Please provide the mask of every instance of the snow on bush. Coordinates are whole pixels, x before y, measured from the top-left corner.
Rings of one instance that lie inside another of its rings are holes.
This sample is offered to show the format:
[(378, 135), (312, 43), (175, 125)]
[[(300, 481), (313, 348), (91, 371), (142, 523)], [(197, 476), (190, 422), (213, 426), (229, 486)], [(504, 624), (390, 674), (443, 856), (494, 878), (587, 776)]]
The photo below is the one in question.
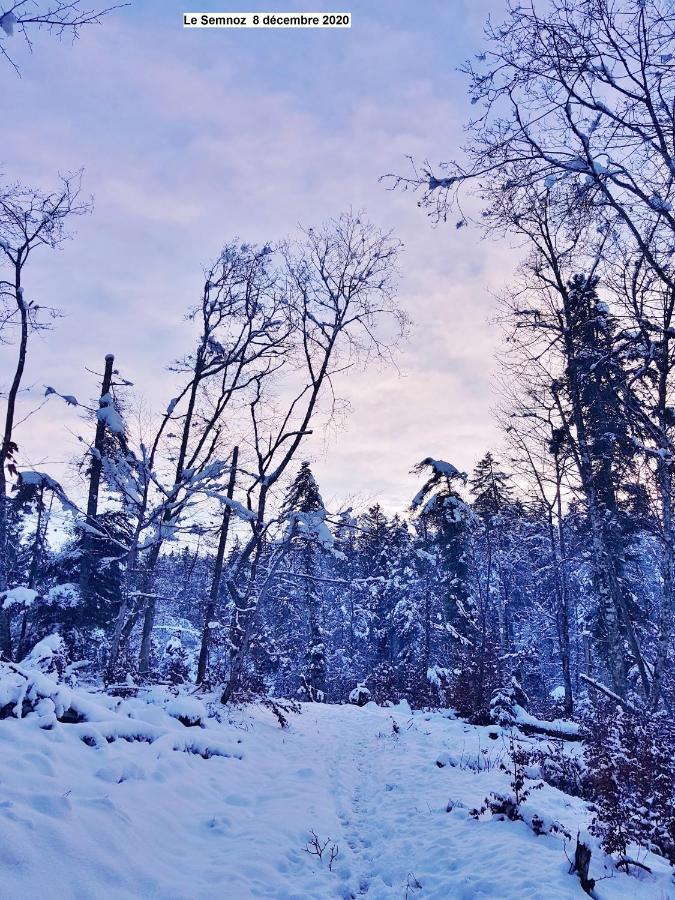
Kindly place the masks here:
[(39, 595), (37, 591), (24, 586), (17, 586), (0, 594), (1, 605), (3, 609), (9, 609), (13, 607), (29, 608), (33, 604)]
[(179, 695), (167, 701), (164, 708), (169, 715), (178, 720), (183, 724), (187, 726), (191, 726), (202, 725), (209, 715), (204, 703), (197, 698), (183, 695)]
[[(209, 717), (204, 703), (195, 697), (156, 694), (150, 691), (146, 699), (121, 700), (105, 695), (92, 694), (59, 681), (61, 677), (69, 674), (62, 637), (54, 633), (36, 644), (21, 665), (0, 661), (0, 718), (26, 719), (44, 729), (63, 728), (89, 746), (99, 748), (118, 740), (153, 744), (159, 753), (178, 751), (196, 754), (206, 759), (216, 756), (242, 759), (241, 751), (223, 743), (213, 735), (205, 732)], [(188, 737), (185, 727), (201, 726), (202, 732), (198, 738), (192, 729)]]
[(349, 695), (349, 702), (358, 706), (364, 706), (371, 698), (371, 693), (364, 684), (358, 684), (357, 687), (352, 690)]

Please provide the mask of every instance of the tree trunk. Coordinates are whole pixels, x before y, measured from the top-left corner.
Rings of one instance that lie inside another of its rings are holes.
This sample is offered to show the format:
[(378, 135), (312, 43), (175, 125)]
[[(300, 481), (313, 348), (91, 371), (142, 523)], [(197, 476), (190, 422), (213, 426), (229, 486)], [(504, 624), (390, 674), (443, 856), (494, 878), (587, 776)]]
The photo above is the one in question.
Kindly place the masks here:
[(555, 456), (556, 489), (557, 546), (553, 522), (549, 520), (551, 535), (552, 550), (554, 554), (555, 576), (556, 589), (559, 593), (558, 612), (558, 622), (560, 645), (561, 667), (565, 694), (564, 705), (564, 713), (567, 718), (572, 716), (574, 703), (572, 687), (571, 671), (569, 603), (568, 584), (566, 564), (567, 550), (563, 522), (562, 493), (562, 477), (559, 456), (557, 452)]
[(578, 833), (577, 838), (574, 859), (570, 871), (576, 873), (579, 879), (582, 888), (586, 894), (593, 896), (593, 891), (596, 883), (594, 879), (589, 876), (590, 863), (592, 854), (589, 846), (581, 840)]
[[(37, 500), (37, 519), (32, 548), (28, 582), (28, 588), (35, 590), (37, 584), (42, 554), (44, 502), (44, 487), (41, 483)], [(24, 657), (27, 651), (26, 642), (26, 637), (28, 621), (28, 610), (26, 609), (23, 614), (16, 656), (19, 661)]]
[(594, 561), (594, 570), (599, 599), (599, 603), (604, 626), (607, 645), (607, 661), (613, 688), (619, 696), (626, 697), (626, 679), (625, 662), (619, 625), (618, 610), (619, 606), (618, 595), (620, 590), (613, 567), (613, 562), (606, 547), (602, 526), (599, 521), (599, 511), (594, 509), (592, 515), (592, 546)]
[(592, 678), (593, 674), (592, 654), (591, 652), (590, 635), (586, 630), (583, 634), (583, 644), (584, 662), (585, 674), (587, 678)]
[[(224, 558), (232, 512), (231, 506), (226, 504), (224, 509), (209, 598), (205, 608), (205, 614), (198, 665), (196, 684), (202, 684), (207, 673), (210, 636), (210, 623), (213, 617), (219, 598)], [(232, 455), (230, 473), (227, 491), (227, 499), (233, 500), (239, 451), (239, 447), (235, 445)]]
[(145, 679), (149, 678), (152, 644), (152, 636), (156, 615), (156, 597), (151, 592), (154, 572), (161, 549), (161, 542), (159, 538), (149, 551), (140, 579), (140, 595), (146, 597), (146, 605), (144, 617), (138, 670), (140, 679)]
[[(20, 319), (20, 336), (17, 362), (13, 378), (7, 396), (7, 403), (2, 442), (0, 446), (0, 593), (8, 589), (9, 533), (9, 499), (7, 495), (7, 480), (6, 467), (12, 462), (16, 448), (13, 442), (13, 431), (17, 398), (22, 380), (26, 362), (28, 335), (28, 311), (23, 296), (23, 289), (21, 285), (21, 272), (24, 258), (19, 253), (15, 263), (14, 296)], [(10, 625), (10, 614), (8, 610), (0, 609), (0, 650), (8, 659), (12, 659), (12, 647)]]
[(278, 567), (283, 557), (283, 553), (278, 551), (276, 558), (271, 559), (267, 575), (257, 598), (254, 598), (257, 567), (257, 559), (253, 564), (252, 573), (246, 590), (243, 594), (236, 590), (236, 586), (230, 582), (229, 586), (235, 605), (233, 613), (230, 640), (232, 646), (229, 678), (224, 687), (221, 697), (221, 703), (227, 703), (241, 687), (245, 664), (258, 611), (265, 602)]
[[(197, 393), (204, 371), (204, 346), (200, 345), (195, 363), (194, 374), (191, 386), (182, 432), (174, 480), (175, 491), (180, 484), (183, 476), (193, 418), (196, 405)], [(149, 596), (144, 616), (141, 646), (139, 657), (139, 677), (147, 678), (150, 671), (151, 642), (156, 613), (156, 598)], [(160, 554), (162, 540), (160, 535), (149, 553), (143, 576), (143, 593), (149, 593), (152, 583), (155, 567)], [(171, 510), (167, 509), (163, 517), (163, 523), (169, 523), (175, 515)]]
[[(326, 678), (325, 651), (319, 617), (319, 607), (320, 603), (314, 583), (308, 582), (305, 587), (307, 597), (308, 631), (307, 675), (305, 679), (305, 684), (309, 700), (315, 702), (326, 698)], [(307, 574), (314, 574), (316, 570), (314, 556), (311, 546), (308, 544), (304, 551), (305, 562), (304, 566)]]
[(663, 334), (659, 364), (659, 397), (658, 409), (661, 450), (658, 457), (658, 476), (662, 521), (663, 561), (663, 582), (658, 634), (649, 704), (651, 710), (656, 712), (662, 695), (663, 682), (672, 638), (673, 620), (675, 612), (674, 593), (675, 539), (673, 517), (673, 467), (672, 444), (668, 436), (671, 360), (670, 335), (675, 304), (675, 287), (671, 286), (666, 307), (664, 311)]
[(125, 589), (117, 616), (111, 639), (105, 673), (106, 684), (114, 681), (123, 632), (130, 607), (131, 608), (135, 583), (135, 571), (137, 563), (139, 534), (137, 529), (127, 559), (126, 568)]
[[(620, 591), (613, 558), (608, 546), (604, 530), (604, 514), (599, 504), (591, 461), (591, 454), (575, 364), (576, 356), (569, 327), (565, 331), (566, 354), (568, 362), (568, 374), (569, 392), (576, 435), (577, 459), (582, 489), (586, 499), (588, 516), (591, 526), (594, 580), (601, 613), (606, 631), (607, 661), (614, 690), (622, 697), (626, 694), (626, 680), (625, 661), (619, 624), (620, 606)], [(567, 305), (569, 298), (565, 298), (567, 323), (572, 321)], [(574, 443), (574, 439), (567, 429), (570, 440)]]
[(659, 704), (672, 636), (673, 621), (674, 567), (675, 562), (673, 540), (672, 491), (672, 463), (664, 458), (659, 458), (659, 477), (661, 497), (664, 556), (663, 563), (663, 581), (657, 645), (649, 704), (651, 710), (656, 710)]
[[(91, 464), (86, 516), (87, 525), (91, 528), (95, 528), (96, 524), (104, 448), (105, 428), (105, 421), (99, 418), (97, 420)], [(94, 604), (94, 592), (92, 583), (93, 563), (92, 556), (96, 538), (92, 532), (85, 530), (82, 541), (80, 575), (80, 589), (85, 606), (91, 608)], [(108, 394), (111, 386), (114, 355), (109, 353), (105, 358), (105, 365), (101, 388), (101, 398)]]

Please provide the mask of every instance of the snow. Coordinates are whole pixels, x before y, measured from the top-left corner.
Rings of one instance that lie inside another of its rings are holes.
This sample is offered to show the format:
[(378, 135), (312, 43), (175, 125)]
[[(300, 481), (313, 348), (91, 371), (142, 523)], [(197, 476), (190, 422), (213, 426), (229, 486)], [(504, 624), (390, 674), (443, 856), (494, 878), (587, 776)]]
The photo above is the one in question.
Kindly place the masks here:
[(119, 413), (115, 407), (113, 399), (110, 394), (105, 394), (100, 397), (101, 406), (97, 411), (97, 417), (100, 422), (104, 423), (112, 433), (123, 435), (125, 430), (123, 421)]
[(35, 471), (26, 471), (20, 473), (20, 477), (22, 482), (27, 485), (38, 485), (42, 483), (43, 477), (43, 473)]
[(325, 550), (332, 550), (334, 546), (334, 538), (326, 523), (326, 510), (322, 508), (318, 510), (292, 512), (288, 514), (288, 521), (284, 539), (287, 540), (296, 535), (302, 536), (316, 542)]
[(449, 670), (447, 668), (436, 665), (427, 669), (427, 679), (430, 683), (439, 688), (446, 686), (449, 680), (450, 674)]
[(446, 751), (442, 751), (437, 757), (436, 760), (436, 764), (439, 768), (443, 768), (447, 766), (455, 767), (459, 765), (459, 762), (456, 757)]
[(54, 586), (48, 590), (45, 596), (46, 603), (65, 608), (73, 608), (79, 605), (81, 599), (79, 586), (70, 582)]
[(240, 518), (244, 520), (251, 521), (255, 520), (255, 513), (248, 509), (240, 502), (226, 496), (219, 495), (218, 498), (223, 504), (229, 506), (233, 513)]
[(14, 33), (14, 26), (18, 20), (12, 11), (7, 11), (0, 18), (0, 30), (7, 36), (12, 36)]
[(24, 586), (16, 586), (1, 594), (0, 597), (4, 598), (2, 604), (2, 609), (8, 609), (13, 606), (17, 606), (26, 608), (32, 605), (39, 595), (37, 591)]
[(460, 472), (455, 466), (443, 460), (434, 459), (429, 457), (422, 461), (421, 466), (427, 465), (432, 468), (435, 473), (446, 476), (450, 478), (455, 478), (459, 477), (465, 479), (466, 477), (465, 473)]
[(18, 473), (21, 485), (41, 486), (58, 494), (62, 494), (62, 490), (59, 484), (50, 476), (46, 473), (38, 471), (25, 470)]
[(579, 727), (576, 723), (563, 720), (552, 720), (550, 721), (538, 719), (530, 714), (522, 707), (515, 703), (513, 708), (515, 716), (515, 725), (529, 727), (541, 730), (546, 730), (560, 734), (568, 735), (572, 738), (578, 737), (579, 733)]
[(589, 170), (587, 161), (578, 156), (573, 158), (560, 161), (561, 165), (569, 171), (582, 172)]
[(653, 195), (650, 200), (650, 206), (655, 210), (659, 212), (670, 212), (672, 209), (672, 204), (657, 195)]
[(52, 660), (64, 651), (63, 639), (57, 634), (51, 634), (40, 641), (35, 645), (24, 660), (23, 667), (28, 668), (36, 667), (41, 669), (48, 668)]
[[(160, 686), (126, 700), (59, 686), (60, 696), (21, 719), (0, 719), (0, 859), (2, 863), (2, 896), (23, 900), (39, 896), (58, 898), (212, 898), (296, 900), (366, 896), (378, 900), (409, 897), (521, 900), (525, 898), (584, 898), (577, 878), (569, 874), (562, 833), (537, 836), (525, 822), (501, 821), (487, 814), (475, 820), (468, 811), (483, 804), (490, 791), (509, 792), (509, 776), (493, 765), (476, 769), (462, 763), (478, 755), (493, 761), (505, 752), (502, 741), (489, 740), (494, 728), (475, 728), (442, 712), (411, 714), (408, 707), (303, 705), (282, 731), (269, 708), (220, 709), (220, 719), (208, 717), (202, 727), (186, 727), (170, 715), (171, 695)], [(583, 802), (547, 786), (533, 793), (523, 808), (527, 819), (536, 814), (544, 823), (559, 822), (572, 834), (586, 831), (590, 814)], [(672, 898), (666, 864), (649, 856), (655, 874), (634, 877), (618, 872), (597, 884), (597, 900)], [(90, 721), (74, 724), (55, 723), (53, 713), (60, 700), (86, 712)], [(307, 852), (312, 832), (339, 850), (332, 866)], [(599, 878), (606, 874), (600, 852), (595, 848), (590, 873)], [(35, 673), (47, 691), (57, 687), (47, 676)], [(0, 694), (12, 677), (0, 678)]]
[(163, 706), (169, 715), (177, 719), (186, 721), (192, 724), (199, 724), (206, 720), (208, 715), (205, 705), (198, 698), (183, 696), (172, 698)]
[(371, 698), (371, 692), (365, 685), (360, 683), (349, 693), (349, 702), (353, 704), (362, 705)]
[(450, 187), (455, 183), (457, 179), (453, 177), (436, 178), (434, 175), (429, 175), (428, 186), (429, 191), (433, 191), (441, 188), (446, 189)]
[(79, 401), (74, 395), (70, 394), (60, 394), (57, 390), (50, 386), (46, 386), (45, 392), (45, 396), (55, 395), (61, 397), (65, 402), (68, 406), (72, 406), (76, 407), (79, 406)]
[(428, 562), (433, 565), (437, 565), (437, 559), (435, 555), (423, 549), (419, 548), (415, 552), (418, 558), (422, 559)]

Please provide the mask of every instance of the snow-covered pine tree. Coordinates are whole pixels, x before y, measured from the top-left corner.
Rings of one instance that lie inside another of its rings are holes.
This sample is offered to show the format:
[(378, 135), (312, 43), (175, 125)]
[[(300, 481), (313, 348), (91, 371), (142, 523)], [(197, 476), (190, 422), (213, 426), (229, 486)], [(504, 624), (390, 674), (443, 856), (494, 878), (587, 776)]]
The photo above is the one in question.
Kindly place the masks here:
[(488, 451), (476, 466), (469, 481), (473, 502), (472, 507), (477, 516), (478, 533), (483, 544), (484, 562), (484, 577), (479, 584), (479, 592), (487, 615), (494, 608), (497, 613), (497, 624), (500, 646), (503, 653), (508, 652), (510, 640), (509, 610), (512, 581), (512, 568), (506, 546), (506, 524), (505, 519), (513, 501), (513, 490), (510, 477), (500, 469), (492, 454)]
[(282, 511), (282, 517), (286, 523), (285, 543), (287, 547), (287, 568), (282, 576), (287, 582), (286, 594), (303, 607), (305, 621), (303, 662), (298, 667), (299, 683), (298, 693), (305, 699), (312, 701), (324, 701), (327, 695), (326, 649), (322, 627), (323, 605), (322, 577), (326, 572), (326, 561), (333, 539), (326, 523), (326, 512), (319, 488), (311, 470), (309, 462), (304, 461), (285, 495)]
[(392, 665), (394, 658), (392, 642), (392, 621), (390, 615), (395, 601), (388, 594), (387, 588), (390, 569), (390, 560), (389, 555), (391, 535), (389, 520), (379, 504), (375, 504), (359, 517), (358, 553), (360, 573), (357, 586), (362, 608), (367, 615), (368, 623), (370, 657), (369, 664), (369, 673), (380, 664)]
[(464, 639), (475, 627), (472, 598), (470, 594), (467, 549), (467, 545), (473, 514), (469, 506), (459, 493), (458, 486), (466, 483), (468, 476), (447, 462), (429, 457), (420, 462), (413, 470), (418, 473), (428, 473), (429, 477), (412, 501), (411, 508), (416, 517), (423, 550), (434, 553), (438, 561), (436, 575), (443, 595), (444, 625), (449, 639), (448, 650), (452, 644), (452, 639)]
[(399, 692), (415, 706), (432, 703), (428, 676), (431, 665), (433, 614), (439, 610), (435, 602), (437, 598), (430, 588), (433, 569), (433, 558), (422, 552), (417, 552), (413, 535), (402, 518), (396, 514), (391, 521), (390, 536), (390, 568), (387, 589), (391, 610), (393, 654)]

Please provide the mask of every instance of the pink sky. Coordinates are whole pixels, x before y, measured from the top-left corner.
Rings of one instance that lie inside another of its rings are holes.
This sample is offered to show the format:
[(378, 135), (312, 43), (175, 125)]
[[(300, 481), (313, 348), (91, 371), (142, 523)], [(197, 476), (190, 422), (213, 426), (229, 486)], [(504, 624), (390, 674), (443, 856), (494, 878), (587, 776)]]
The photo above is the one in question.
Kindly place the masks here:
[[(114, 351), (124, 375), (134, 381), (148, 408), (162, 410), (172, 393), (163, 366), (186, 349), (186, 324), (181, 317), (199, 293), (201, 268), (232, 237), (259, 242), (281, 238), (299, 222), (309, 225), (353, 205), (383, 228), (393, 228), (406, 247), (401, 264), (400, 301), (415, 323), (411, 338), (399, 358), (400, 371), (349, 373), (340, 386), (353, 411), (339, 429), (306, 447), (326, 498), (378, 499), (389, 508), (403, 508), (417, 488), (408, 470), (424, 456), (442, 457), (465, 469), (500, 441), (493, 421), (496, 327), (488, 324), (495, 307), (492, 294), (512, 269), (514, 256), (506, 247), (483, 241), (474, 229), (433, 228), (411, 195), (388, 192), (377, 181), (381, 173), (405, 169), (407, 153), (441, 160), (457, 153), (468, 108), (462, 78), (453, 71), (471, 49), (478, 50), (483, 19), (498, 3), (429, 2), (422, 18), (415, 3), (378, 0), (350, 4), (354, 22), (350, 31), (265, 33), (183, 32), (181, 4), (138, 1), (83, 36), (74, 46), (39, 41), (32, 58), (21, 53), (22, 79), (2, 69), (4, 122), (0, 164), (6, 178), (49, 186), (56, 172), (85, 167), (84, 189), (95, 196), (94, 214), (78, 223), (76, 239), (60, 253), (43, 253), (30, 270), (26, 293), (64, 311), (55, 331), (33, 343), (23, 411), (35, 405), (47, 384), (86, 399), (96, 395), (96, 380), (86, 369), (100, 370), (103, 354)], [(60, 404), (50, 403), (17, 432), (24, 466), (42, 467), (72, 483), (65, 465), (77, 451), (78, 416)], [(3, 382), (11, 362), (11, 349), (0, 348)], [(300, 9), (303, 5), (284, 2), (274, 9)]]

